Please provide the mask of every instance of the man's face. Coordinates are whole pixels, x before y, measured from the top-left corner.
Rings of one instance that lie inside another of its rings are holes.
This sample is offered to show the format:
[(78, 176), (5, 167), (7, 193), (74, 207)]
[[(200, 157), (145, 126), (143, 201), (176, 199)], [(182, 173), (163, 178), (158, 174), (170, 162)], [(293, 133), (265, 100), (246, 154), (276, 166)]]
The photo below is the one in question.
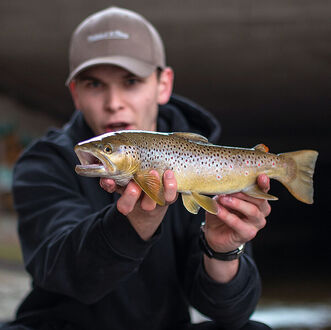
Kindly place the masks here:
[(172, 70), (168, 68), (164, 70), (158, 79), (156, 71), (146, 78), (141, 78), (136, 76), (124, 69), (117, 66), (109, 65), (98, 65), (90, 68), (81, 73), (77, 79), (72, 83), (70, 87), (75, 105), (83, 114), (88, 124), (96, 135), (118, 130), (133, 129), (155, 131), (158, 108), (158, 104), (165, 104), (169, 99), (172, 88)]

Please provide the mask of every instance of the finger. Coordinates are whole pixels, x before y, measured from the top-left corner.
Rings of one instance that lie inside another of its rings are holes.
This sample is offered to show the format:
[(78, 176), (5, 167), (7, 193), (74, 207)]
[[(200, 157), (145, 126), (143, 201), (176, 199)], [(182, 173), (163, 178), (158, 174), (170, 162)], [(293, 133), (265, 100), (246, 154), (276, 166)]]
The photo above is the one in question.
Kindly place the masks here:
[(156, 202), (147, 195), (145, 193), (143, 196), (140, 204), (142, 209), (145, 211), (151, 211), (155, 209), (156, 207)]
[(100, 179), (99, 183), (101, 187), (105, 190), (110, 193), (113, 193), (116, 189), (116, 184), (114, 180), (106, 178), (100, 178)]
[(175, 178), (174, 173), (170, 170), (166, 170), (163, 176), (164, 195), (165, 199), (165, 200), (167, 204), (173, 203), (177, 198), (177, 182)]
[(265, 217), (267, 217), (271, 212), (271, 208), (269, 203), (267, 200), (253, 197), (246, 195), (248, 194), (242, 193), (236, 193), (229, 196), (231, 196), (246, 201), (255, 205), (259, 208)]
[(112, 193), (116, 192), (120, 194), (123, 194), (125, 187), (118, 186), (115, 182), (114, 180), (106, 178), (100, 178), (100, 186), (105, 190), (110, 193)]
[(258, 229), (263, 228), (266, 224), (265, 216), (258, 206), (254, 204), (238, 198), (229, 195), (220, 197), (220, 203), (223, 205), (233, 213), (237, 215), (237, 212), (245, 216), (242, 219), (253, 225)]
[(125, 215), (129, 214), (134, 208), (134, 207), (139, 199), (141, 194), (141, 189), (137, 184), (132, 181), (130, 181), (120, 198), (118, 199), (117, 204), (117, 208), (119, 212)]
[(260, 174), (257, 179), (257, 183), (260, 188), (263, 192), (268, 192), (270, 189), (270, 180), (268, 176), (264, 174)]
[(256, 236), (258, 229), (257, 227), (251, 224), (244, 221), (230, 210), (224, 207), (220, 207), (217, 215), (218, 217), (221, 221), (235, 232), (235, 241), (243, 243), (243, 242), (247, 242), (251, 240)]

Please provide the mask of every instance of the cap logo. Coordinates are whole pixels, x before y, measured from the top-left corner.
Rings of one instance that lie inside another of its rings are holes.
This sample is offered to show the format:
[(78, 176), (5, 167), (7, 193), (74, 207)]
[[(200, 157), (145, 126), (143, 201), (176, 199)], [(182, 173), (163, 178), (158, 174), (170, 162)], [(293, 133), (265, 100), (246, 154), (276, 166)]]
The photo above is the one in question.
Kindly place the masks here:
[(113, 30), (115, 31), (110, 31), (94, 34), (87, 37), (88, 42), (94, 42), (102, 40), (111, 39), (129, 39), (129, 34), (119, 30)]

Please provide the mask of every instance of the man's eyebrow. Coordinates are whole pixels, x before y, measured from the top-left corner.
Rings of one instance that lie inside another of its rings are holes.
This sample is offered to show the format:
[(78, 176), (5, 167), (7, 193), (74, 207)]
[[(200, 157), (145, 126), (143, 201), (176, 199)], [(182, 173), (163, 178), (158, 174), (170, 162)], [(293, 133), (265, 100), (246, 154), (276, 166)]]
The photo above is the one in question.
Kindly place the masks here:
[(133, 73), (129, 72), (125, 74), (124, 77), (126, 79), (131, 78), (135, 78), (142, 79), (142, 78)]
[(83, 81), (88, 81), (86, 80), (95, 81), (102, 81), (99, 78), (92, 76), (84, 74), (80, 75), (78, 78), (78, 80)]

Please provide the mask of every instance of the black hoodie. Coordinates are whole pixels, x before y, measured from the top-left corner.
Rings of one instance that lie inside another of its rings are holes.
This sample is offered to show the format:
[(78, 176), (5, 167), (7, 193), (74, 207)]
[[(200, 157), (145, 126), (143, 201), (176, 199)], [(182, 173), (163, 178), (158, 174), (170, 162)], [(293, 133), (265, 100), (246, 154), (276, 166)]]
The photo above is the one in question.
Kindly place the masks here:
[[(76, 112), (69, 123), (60, 130), (53, 130), (26, 150), (15, 167), (13, 188), (15, 204), (19, 217), (19, 232), (26, 269), (31, 274), (33, 281), (31, 292), (19, 308), (14, 324), (24, 324), (36, 329), (137, 329), (181, 329), (190, 322), (188, 308), (191, 304), (204, 314), (217, 321), (223, 326), (235, 329), (245, 324), (256, 305), (260, 292), (260, 283), (258, 273), (254, 263), (247, 253), (241, 258), (238, 274), (230, 283), (220, 284), (213, 281), (204, 271), (198, 241), (199, 226), (204, 217), (204, 211), (195, 216), (185, 210), (180, 199), (170, 206), (162, 223), (153, 237), (147, 242), (142, 240), (131, 226), (127, 218), (118, 212), (116, 207), (117, 193), (110, 194), (101, 189), (97, 178), (86, 178), (76, 175), (74, 168), (79, 162), (73, 150), (75, 144), (93, 135), (80, 112)], [(215, 119), (203, 109), (183, 98), (173, 96), (168, 104), (159, 108), (158, 131), (189, 131), (204, 135), (216, 143), (221, 129)]]

